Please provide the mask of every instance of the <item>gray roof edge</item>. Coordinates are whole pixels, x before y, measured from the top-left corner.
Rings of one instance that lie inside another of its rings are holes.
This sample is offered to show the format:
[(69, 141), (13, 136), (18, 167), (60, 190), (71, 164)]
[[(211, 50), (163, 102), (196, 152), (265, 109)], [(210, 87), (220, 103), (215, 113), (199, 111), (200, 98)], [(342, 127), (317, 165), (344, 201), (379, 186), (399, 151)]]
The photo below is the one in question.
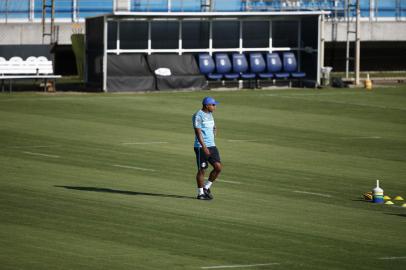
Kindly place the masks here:
[(180, 17), (184, 17), (188, 18), (193, 17), (197, 17), (201, 18), (204, 17), (208, 18), (213, 17), (249, 17), (272, 16), (295, 16), (318, 15), (327, 15), (332, 13), (329, 11), (315, 11), (280, 11), (258, 12), (134, 12), (118, 11), (106, 16), (127, 16), (148, 17), (167, 18)]

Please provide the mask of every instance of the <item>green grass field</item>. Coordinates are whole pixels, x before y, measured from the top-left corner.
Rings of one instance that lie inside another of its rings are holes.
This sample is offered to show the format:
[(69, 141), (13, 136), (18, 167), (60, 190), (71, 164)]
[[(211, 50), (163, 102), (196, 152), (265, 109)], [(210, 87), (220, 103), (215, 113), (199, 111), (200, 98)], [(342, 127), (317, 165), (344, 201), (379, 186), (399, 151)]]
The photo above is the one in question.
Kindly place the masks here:
[[(377, 178), (386, 194), (406, 196), (406, 86), (369, 91), (350, 89), (332, 90), (272, 90), (213, 92), (191, 92), (132, 94), (78, 94), (0, 93), (0, 269), (76, 269), (330, 269), (406, 269), (406, 210), (399, 201), (394, 206), (374, 204), (362, 201), (361, 195), (374, 187)], [(201, 99), (208, 93), (220, 101), (215, 117), (219, 133), (216, 141), (224, 164), (224, 171), (212, 190), (215, 197), (213, 201), (196, 201), (195, 164), (191, 115), (200, 108)]]

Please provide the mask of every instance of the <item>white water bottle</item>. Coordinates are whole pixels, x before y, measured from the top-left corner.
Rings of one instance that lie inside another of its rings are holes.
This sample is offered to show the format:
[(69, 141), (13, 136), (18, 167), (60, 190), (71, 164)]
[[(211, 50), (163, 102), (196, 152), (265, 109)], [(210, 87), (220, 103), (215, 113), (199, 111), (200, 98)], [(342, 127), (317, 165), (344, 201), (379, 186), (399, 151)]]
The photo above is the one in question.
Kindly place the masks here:
[(384, 191), (379, 186), (379, 180), (376, 180), (376, 187), (372, 190), (373, 196), (373, 203), (384, 203)]

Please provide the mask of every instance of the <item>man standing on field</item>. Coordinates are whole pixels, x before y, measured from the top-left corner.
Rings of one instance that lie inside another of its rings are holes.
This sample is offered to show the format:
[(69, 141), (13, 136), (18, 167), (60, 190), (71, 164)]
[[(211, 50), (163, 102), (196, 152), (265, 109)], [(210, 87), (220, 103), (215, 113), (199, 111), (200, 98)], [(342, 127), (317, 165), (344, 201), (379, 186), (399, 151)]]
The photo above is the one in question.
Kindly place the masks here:
[[(213, 199), (210, 188), (222, 170), (222, 166), (219, 153), (215, 145), (216, 127), (212, 113), (214, 112), (218, 103), (213, 97), (205, 97), (202, 102), (202, 109), (196, 112), (192, 118), (195, 135), (194, 151), (195, 151), (198, 170), (196, 177), (198, 192), (197, 199), (202, 200), (209, 200)], [(205, 171), (208, 167), (209, 162), (213, 167), (206, 182), (204, 181)]]

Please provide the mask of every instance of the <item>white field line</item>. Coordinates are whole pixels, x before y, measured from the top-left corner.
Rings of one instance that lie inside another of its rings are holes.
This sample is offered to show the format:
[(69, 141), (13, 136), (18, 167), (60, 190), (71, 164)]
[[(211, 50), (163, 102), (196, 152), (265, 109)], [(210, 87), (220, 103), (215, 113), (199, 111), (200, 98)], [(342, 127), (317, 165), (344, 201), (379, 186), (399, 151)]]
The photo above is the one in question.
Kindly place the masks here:
[(133, 166), (129, 166), (116, 164), (114, 165), (112, 165), (112, 166), (120, 168), (132, 169), (136, 170), (147, 171), (153, 172), (157, 170), (145, 168)]
[(378, 258), (381, 260), (395, 260), (402, 259), (406, 259), (406, 256), (402, 256), (404, 257), (384, 257)]
[(346, 140), (361, 139), (380, 139), (383, 137), (375, 136), (362, 136), (358, 137), (342, 137), (340, 138)]
[(230, 139), (226, 141), (231, 142), (255, 142), (259, 140), (247, 139)]
[(39, 156), (54, 158), (60, 158), (60, 156), (54, 155), (52, 155), (40, 153), (35, 152), (23, 151), (22, 153), (30, 155)]
[(273, 141), (270, 139), (264, 139), (260, 140), (256, 139), (228, 139), (227, 142), (258, 142)]
[[(376, 105), (361, 103), (344, 102), (340, 101), (326, 100), (313, 100), (316, 102), (331, 103), (336, 104), (351, 105), (355, 106), (368, 107), (384, 109), (399, 110), (404, 111), (406, 110), (405, 108), (393, 107), (384, 106), (380, 105)], [(308, 96), (313, 95), (315, 94), (299, 94), (281, 95), (274, 94), (272, 95), (283, 98), (302, 99), (294, 96)], [(320, 95), (321, 94), (317, 94), (315, 95)], [(267, 96), (271, 95), (273, 94), (270, 94)]]
[(215, 181), (221, 182), (235, 184), (239, 184), (239, 185), (243, 183), (235, 181), (223, 180), (218, 179)]
[(120, 144), (127, 145), (143, 145), (158, 144), (168, 144), (168, 142), (161, 141), (158, 141), (154, 142), (124, 142)]
[(59, 145), (34, 145), (30, 146), (10, 146), (10, 148), (44, 148), (59, 147)]
[(201, 267), (201, 269), (218, 269), (235, 268), (246, 268), (250, 267), (265, 266), (275, 265), (279, 265), (281, 263), (266, 263), (264, 264), (257, 264), (239, 265), (227, 265), (215, 266)]
[(310, 192), (304, 191), (300, 191), (296, 190), (291, 192), (298, 193), (312, 195), (323, 197), (331, 198), (332, 196), (327, 194), (319, 193)]
[(321, 93), (305, 93), (301, 94), (297, 93), (281, 94), (265, 94), (262, 96), (272, 96), (281, 97), (298, 96), (329, 96), (346, 95), (354, 95), (354, 93), (347, 92), (343, 92), (339, 93), (338, 92), (334, 93), (323, 93), (319, 92)]
[(359, 103), (343, 102), (335, 101), (328, 100), (330, 101), (323, 101), (323, 102), (339, 104), (348, 105), (359, 106), (364, 107), (368, 107), (384, 109), (399, 110), (403, 111), (406, 110), (405, 108), (393, 107), (384, 106), (378, 105), (367, 104)]

